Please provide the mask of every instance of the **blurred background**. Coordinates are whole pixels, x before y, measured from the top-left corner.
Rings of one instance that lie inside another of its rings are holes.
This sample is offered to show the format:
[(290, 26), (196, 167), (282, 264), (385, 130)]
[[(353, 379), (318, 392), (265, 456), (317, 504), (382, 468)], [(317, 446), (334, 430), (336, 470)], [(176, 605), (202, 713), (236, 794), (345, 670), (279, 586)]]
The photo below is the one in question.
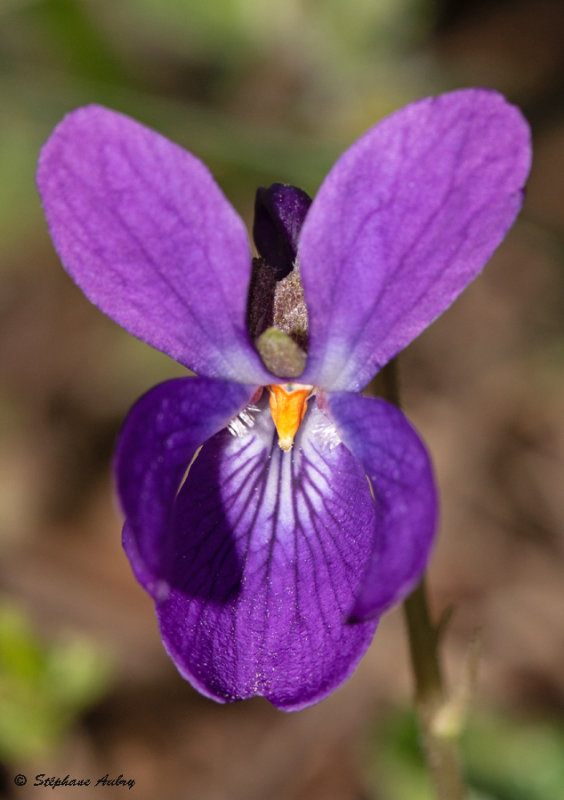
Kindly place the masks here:
[[(405, 352), (400, 362), (404, 407), (430, 446), (442, 491), (442, 528), (429, 576), (434, 613), (455, 607), (443, 650), (449, 683), (459, 687), (472, 641), (477, 634), (481, 649), (480, 669), (462, 746), (467, 777), (480, 800), (556, 800), (564, 796), (564, 375), (564, 4), (557, 0), (26, 0), (0, 1), (0, 797), (27, 799), (54, 790), (33, 787), (34, 775), (134, 778), (136, 797), (208, 800), (425, 800), (431, 796), (420, 756), (410, 703), (412, 690), (401, 610), (387, 614), (369, 652), (350, 681), (326, 701), (301, 713), (284, 715), (260, 699), (223, 708), (201, 697), (181, 679), (161, 647), (151, 601), (136, 583), (120, 546), (121, 521), (114, 498), (109, 465), (116, 432), (131, 403), (152, 384), (183, 372), (179, 366), (128, 336), (89, 304), (64, 273), (51, 246), (33, 182), (38, 150), (62, 115), (82, 103), (101, 102), (153, 126), (203, 158), (248, 224), (256, 187), (276, 181), (295, 183), (313, 194), (338, 154), (384, 115), (419, 97), (465, 86), (495, 87), (521, 106), (533, 126), (535, 157), (524, 212), (484, 273), (454, 306)], [(27, 787), (14, 786), (15, 773), (28, 775)]]

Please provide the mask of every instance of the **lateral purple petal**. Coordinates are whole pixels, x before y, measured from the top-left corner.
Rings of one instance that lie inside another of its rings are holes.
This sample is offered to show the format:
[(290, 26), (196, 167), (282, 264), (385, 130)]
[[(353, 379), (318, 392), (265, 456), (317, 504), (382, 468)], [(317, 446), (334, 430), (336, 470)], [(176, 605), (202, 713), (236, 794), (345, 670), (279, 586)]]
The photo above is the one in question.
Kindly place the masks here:
[(437, 494), (430, 460), (425, 447), (418, 435), (400, 410), (381, 399), (366, 397), (351, 393), (327, 393), (325, 397), (328, 411), (345, 445), (362, 466), (370, 482), (374, 498), (376, 513), (374, 547), (366, 566), (361, 588), (350, 614), (351, 621), (365, 620), (374, 617), (378, 618), (386, 609), (399, 602), (412, 590), (423, 574), (429, 557), (436, 529), (437, 513)]
[(199, 446), (223, 427), (249, 403), (255, 387), (195, 377), (175, 379), (159, 384), (139, 399), (127, 416), (118, 439), (115, 456), (115, 468), (119, 496), (129, 530), (123, 535), (135, 534), (128, 552), (137, 577), (155, 598), (167, 590), (162, 578), (171, 543), (166, 535), (167, 525), (178, 488), (189, 465)]
[(300, 381), (335, 390), (359, 390), (386, 363), (447, 308), (486, 263), (516, 217), (522, 203), (523, 187), (531, 163), (530, 130), (519, 110), (494, 91), (469, 89), (415, 102), (379, 123), (354, 144), (337, 162), (322, 185), (304, 221), (298, 250), (309, 319), (309, 359)]
[[(161, 583), (169, 588), (156, 605), (163, 641), (180, 672), (201, 692), (222, 703), (260, 695), (284, 710), (296, 710), (322, 699), (351, 674), (373, 637), (375, 621), (355, 626), (344, 624), (372, 548), (374, 509), (363, 470), (343, 445), (333, 446), (322, 433), (327, 420), (314, 406), (308, 413), (292, 452), (282, 453), (269, 412), (259, 413), (252, 431), (236, 439), (223, 430), (206, 443), (191, 468), (165, 530), (154, 528), (155, 547), (160, 549), (162, 540), (171, 541), (168, 558), (160, 574)], [(136, 537), (127, 533), (126, 550)]]
[(245, 227), (202, 163), (180, 147), (124, 115), (95, 105), (73, 111), (60, 123), (41, 151), (37, 180), (51, 235), (65, 268), (93, 303), (129, 332), (202, 375), (264, 384), (267, 373), (250, 341), (246, 327), (246, 305), (251, 266), (250, 251)]

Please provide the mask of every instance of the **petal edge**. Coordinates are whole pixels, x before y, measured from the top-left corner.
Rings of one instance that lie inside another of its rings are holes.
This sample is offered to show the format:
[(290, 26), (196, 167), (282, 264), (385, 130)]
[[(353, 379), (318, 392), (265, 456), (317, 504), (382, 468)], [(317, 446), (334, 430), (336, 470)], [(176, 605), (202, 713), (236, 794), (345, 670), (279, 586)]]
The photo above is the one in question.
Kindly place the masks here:
[(350, 614), (350, 620), (356, 622), (379, 616), (393, 605), (404, 599), (420, 579), (427, 565), (436, 532), (438, 499), (432, 467), (426, 448), (415, 430), (400, 410), (383, 400), (349, 393), (326, 393), (324, 397), (329, 414), (345, 444), (362, 465), (370, 481), (378, 515), (376, 535), (371, 559), (367, 566), (361, 588)]

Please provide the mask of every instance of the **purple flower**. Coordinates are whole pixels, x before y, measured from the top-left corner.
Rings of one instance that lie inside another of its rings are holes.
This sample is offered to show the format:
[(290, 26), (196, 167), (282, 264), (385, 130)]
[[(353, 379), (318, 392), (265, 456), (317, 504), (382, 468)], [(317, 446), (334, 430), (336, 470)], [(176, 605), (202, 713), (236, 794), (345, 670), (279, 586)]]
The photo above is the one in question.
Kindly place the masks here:
[(530, 161), (529, 130), (519, 111), (495, 92), (470, 89), (413, 103), (370, 130), (336, 162), (313, 202), (300, 190), (278, 184), (257, 193), (254, 237), (261, 257), (252, 262), (245, 227), (199, 159), (120, 113), (94, 106), (79, 109), (62, 120), (42, 151), (37, 179), (51, 234), (65, 268), (91, 301), (127, 330), (199, 374), (159, 384), (140, 399), (129, 413), (119, 439), (115, 464), (120, 499), (126, 516), (123, 543), (137, 578), (154, 599), (164, 645), (180, 671), (200, 692), (222, 703), (261, 694), (281, 709), (300, 709), (323, 698), (350, 675), (371, 641), (381, 613), (404, 598), (424, 573), (436, 528), (436, 492), (427, 450), (401, 411), (383, 400), (358, 394), (374, 374), (447, 308), (485, 264), (518, 214)]

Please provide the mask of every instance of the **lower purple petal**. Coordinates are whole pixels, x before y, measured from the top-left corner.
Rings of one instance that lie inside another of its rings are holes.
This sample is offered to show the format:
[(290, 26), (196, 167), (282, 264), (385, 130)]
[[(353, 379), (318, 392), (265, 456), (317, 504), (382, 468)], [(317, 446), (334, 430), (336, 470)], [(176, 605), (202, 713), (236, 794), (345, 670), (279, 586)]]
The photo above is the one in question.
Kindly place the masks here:
[(324, 394), (323, 400), (343, 442), (362, 465), (372, 487), (376, 510), (376, 533), (373, 552), (368, 562), (361, 589), (350, 617), (354, 621), (377, 618), (387, 609), (405, 598), (422, 576), (428, 560), (436, 531), (437, 509), (437, 494), (430, 460), (423, 442), (401, 411), (383, 400), (345, 392)]
[(258, 414), (253, 429), (237, 439), (224, 430), (205, 443), (180, 492), (165, 535), (172, 538), (172, 548), (162, 578), (171, 591), (156, 605), (164, 644), (182, 674), (201, 692), (222, 703), (260, 695), (284, 710), (296, 710), (322, 699), (351, 674), (373, 637), (376, 621), (353, 626), (345, 623), (373, 548), (374, 506), (363, 470), (344, 446), (335, 442), (334, 432), (315, 405), (308, 413), (291, 452), (281, 452), (269, 411)]

